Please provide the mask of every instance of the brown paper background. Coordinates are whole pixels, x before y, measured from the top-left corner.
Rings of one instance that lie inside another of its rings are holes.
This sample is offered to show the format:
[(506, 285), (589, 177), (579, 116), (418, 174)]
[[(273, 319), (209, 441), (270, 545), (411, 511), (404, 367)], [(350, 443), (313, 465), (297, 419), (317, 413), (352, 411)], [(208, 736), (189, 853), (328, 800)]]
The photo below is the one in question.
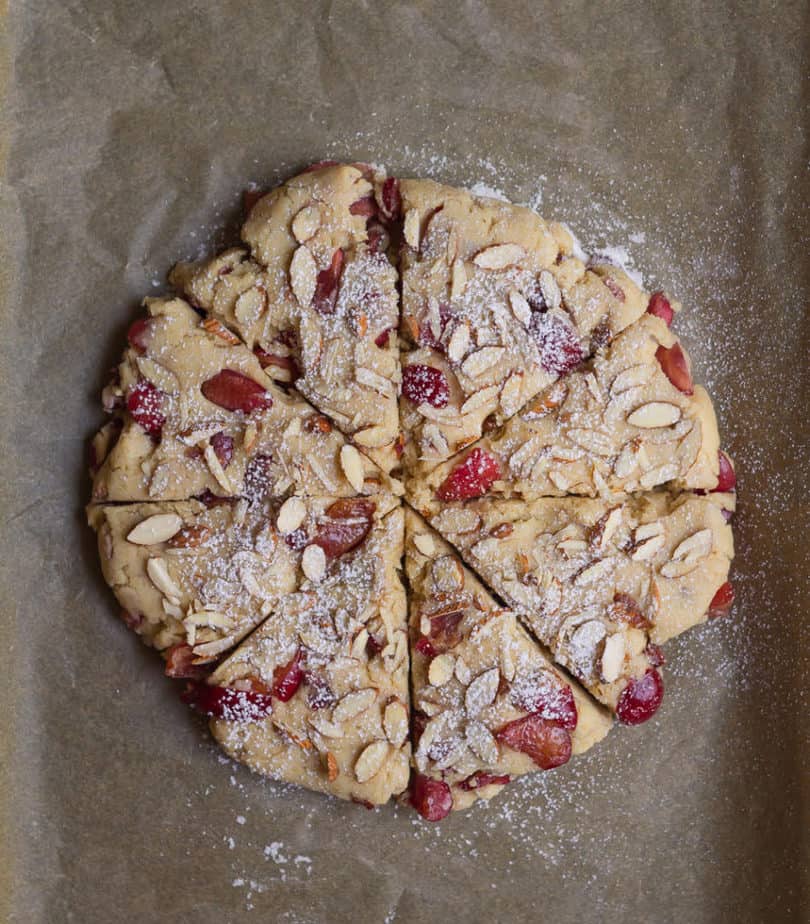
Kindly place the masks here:
[[(808, 505), (810, 373), (808, 159), (810, 8), (801, 2), (553, 3), (239, 2), (233, 0), (46, 2), (13, 3), (2, 58), (8, 63), (7, 152), (2, 189), (2, 555), (0, 570), (3, 621), (0, 916), (10, 922), (357, 922), (522, 921), (789, 922), (808, 920)], [(667, 698), (659, 716), (641, 729), (616, 729), (603, 744), (562, 770), (511, 786), (496, 802), (430, 827), (402, 808), (370, 812), (264, 781), (221, 759), (150, 654), (118, 623), (83, 517), (85, 441), (100, 421), (99, 390), (142, 295), (156, 293), (171, 263), (223, 244), (239, 217), (239, 192), (251, 181), (268, 186), (306, 163), (329, 156), (382, 162), (394, 173), (430, 175), (455, 184), (484, 182), (571, 223), (588, 248), (624, 244), (651, 287), (666, 286), (687, 305), (677, 327), (717, 401), (724, 443), (737, 460), (740, 482), (735, 578), (739, 599), (732, 619), (694, 631), (668, 646)]]

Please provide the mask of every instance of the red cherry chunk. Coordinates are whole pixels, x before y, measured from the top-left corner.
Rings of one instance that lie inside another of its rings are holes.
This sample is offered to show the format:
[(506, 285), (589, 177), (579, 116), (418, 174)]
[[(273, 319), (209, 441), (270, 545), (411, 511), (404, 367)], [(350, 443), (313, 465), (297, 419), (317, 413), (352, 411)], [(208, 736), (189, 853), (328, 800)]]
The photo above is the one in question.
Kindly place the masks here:
[(452, 796), (450, 788), (446, 782), (418, 774), (414, 774), (410, 788), (410, 802), (423, 818), (429, 821), (440, 821), (448, 815), (452, 808)]
[(620, 695), (616, 712), (619, 719), (623, 724), (633, 726), (641, 724), (653, 716), (661, 704), (664, 693), (664, 688), (661, 676), (657, 669), (651, 667), (642, 678), (631, 680)]
[(138, 354), (142, 355), (146, 353), (152, 332), (151, 318), (145, 317), (137, 320), (131, 325), (128, 331), (127, 336), (128, 341), (131, 346)]
[(601, 278), (604, 284), (615, 298), (621, 302), (624, 302), (626, 297), (624, 291), (614, 279), (608, 274)]
[(436, 492), (439, 500), (447, 501), (469, 499), (484, 495), (501, 474), (500, 465), (496, 457), (480, 448), (474, 448), (462, 462), (455, 466)]
[(414, 645), (416, 651), (431, 659), (438, 654), (448, 651), (460, 643), (461, 639), (460, 624), (464, 616), (463, 612), (446, 612), (430, 617), (431, 628), (429, 635), (420, 637)]
[(141, 379), (130, 390), (127, 397), (127, 408), (135, 421), (151, 436), (159, 437), (166, 419), (162, 409), (162, 400), (165, 394), (147, 380)]
[(436, 408), (442, 408), (447, 406), (449, 399), (449, 386), (448, 381), (443, 371), (437, 368), (422, 364), (412, 364), (405, 367), (402, 372), (402, 394), (416, 405), (428, 404)]
[(312, 542), (322, 548), (328, 557), (335, 558), (352, 550), (361, 544), (370, 532), (376, 507), (374, 502), (364, 498), (343, 498), (332, 503), (325, 513), (325, 517), (318, 524)]
[(513, 689), (511, 698), (515, 705), (527, 712), (537, 715), (566, 729), (572, 730), (576, 728), (578, 720), (578, 714), (571, 686), (559, 686), (550, 690), (546, 684), (541, 685), (528, 685)]
[(298, 689), (304, 678), (304, 669), (302, 665), (304, 654), (303, 650), (299, 648), (295, 655), (289, 662), (274, 669), (273, 676), (273, 685), (271, 689), (272, 696), (283, 702), (289, 701)]
[(222, 431), (211, 436), (211, 445), (218, 460), (223, 468), (227, 468), (233, 457), (234, 442), (232, 437)]
[(381, 194), (382, 206), (381, 210), (384, 218), (389, 222), (398, 220), (401, 215), (402, 205), (398, 179), (394, 177), (388, 177), (384, 182), (382, 187)]
[(196, 682), (189, 685), (181, 695), (183, 701), (197, 711), (208, 716), (235, 722), (258, 722), (272, 712), (272, 697), (267, 693), (237, 690), (225, 687), (209, 685), (203, 682)]
[(721, 450), (718, 452), (719, 462), (719, 472), (718, 483), (714, 491), (717, 492), (730, 492), (736, 489), (736, 474), (732, 463), (729, 457)]
[(735, 592), (732, 583), (727, 581), (718, 590), (710, 603), (707, 614), (709, 620), (713, 620), (727, 615), (732, 607), (735, 597)]
[(505, 785), (512, 781), (510, 775), (497, 775), (489, 773), (485, 771), (477, 771), (470, 776), (458, 783), (458, 787), (465, 791), (472, 791), (490, 785)]
[(685, 394), (692, 395), (694, 390), (693, 382), (688, 360), (680, 344), (676, 342), (670, 349), (660, 345), (656, 351), (656, 357), (663, 371), (672, 384), (679, 390)]
[(373, 196), (369, 196), (358, 199), (349, 206), (349, 214), (364, 216), (368, 218), (375, 216), (377, 212), (377, 206)]
[(661, 291), (652, 294), (649, 301), (646, 311), (664, 321), (668, 327), (670, 327), (674, 316), (674, 312), (669, 301)]
[(262, 409), (271, 407), (273, 403), (272, 397), (262, 385), (241, 372), (229, 369), (224, 369), (201, 384), (201, 390), (206, 399), (219, 406), (229, 411), (238, 411), (249, 413), (257, 409)]
[(501, 743), (513, 749), (526, 754), (542, 769), (546, 770), (555, 768), (567, 763), (570, 758), (572, 750), (570, 734), (567, 730), (537, 714), (532, 714), (508, 723), (495, 733), (495, 737)]
[(666, 661), (664, 653), (661, 647), (654, 643), (649, 642), (646, 647), (645, 652), (650, 664), (654, 667), (660, 667), (665, 665)]
[(191, 646), (186, 643), (180, 643), (173, 646), (168, 650), (165, 669), (166, 676), (174, 678), (201, 678), (207, 675), (208, 669), (202, 665), (197, 665), (193, 663), (196, 657)]
[(375, 338), (374, 342), (376, 346), (383, 349), (388, 347), (390, 338), (390, 335), (396, 331), (396, 327), (390, 327), (385, 329)]
[(534, 312), (529, 328), (529, 333), (538, 346), (541, 366), (548, 372), (557, 375), (565, 375), (581, 364), (585, 357), (584, 352), (574, 329), (566, 323), (541, 312)]
[(334, 313), (336, 304), (340, 280), (342, 274), (344, 261), (344, 254), (342, 249), (338, 248), (333, 254), (330, 266), (319, 272), (316, 278), (316, 287), (312, 302), (313, 308), (324, 315), (330, 315)]

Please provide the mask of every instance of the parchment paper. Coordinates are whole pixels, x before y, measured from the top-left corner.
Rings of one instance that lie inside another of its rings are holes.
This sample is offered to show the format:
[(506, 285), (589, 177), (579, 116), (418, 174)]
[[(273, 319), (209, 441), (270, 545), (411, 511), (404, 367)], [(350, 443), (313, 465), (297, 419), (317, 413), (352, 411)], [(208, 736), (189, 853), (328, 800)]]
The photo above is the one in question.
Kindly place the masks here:
[[(808, 919), (808, 505), (810, 368), (808, 170), (808, 5), (799, 2), (638, 4), (299, 2), (31, 0), (12, 5), (2, 63), (9, 93), (4, 132), (2, 373), (3, 667), (0, 917), (11, 922), (372, 922), (519, 921), (790, 922)], [(327, 156), (384, 163), (393, 172), (490, 187), (569, 222), (589, 249), (624, 248), (651, 288), (665, 286), (687, 305), (678, 328), (717, 401), (724, 443), (738, 463), (740, 488), (735, 579), (739, 600), (732, 619), (694, 631), (668, 647), (667, 697), (659, 717), (640, 729), (616, 729), (605, 743), (568, 767), (508, 788), (498, 801), (432, 827), (405, 809), (370, 812), (264, 781), (222, 760), (161, 672), (159, 660), (126, 631), (100, 578), (92, 534), (83, 523), (85, 442), (101, 420), (99, 391), (141, 297), (158, 292), (170, 264), (225, 244), (238, 222), (240, 192), (250, 181), (267, 187), (299, 167)]]

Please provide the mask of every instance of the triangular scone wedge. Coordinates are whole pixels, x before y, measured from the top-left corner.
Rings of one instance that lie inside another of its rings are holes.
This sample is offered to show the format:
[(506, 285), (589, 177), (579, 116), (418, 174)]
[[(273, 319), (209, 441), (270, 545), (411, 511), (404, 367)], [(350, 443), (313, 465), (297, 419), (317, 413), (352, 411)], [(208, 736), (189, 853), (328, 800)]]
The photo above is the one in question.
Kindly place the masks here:
[(452, 810), (464, 809), (480, 798), (489, 799), (515, 777), (560, 766), (602, 739), (611, 727), (612, 717), (574, 682), (566, 678), (518, 622), (513, 612), (501, 608), (481, 583), (461, 562), (450, 546), (412, 510), (406, 510), (405, 572), (410, 589), (409, 614), (415, 776), (411, 784), (411, 802), (429, 820), (438, 820)]
[(221, 501), (210, 507), (198, 501), (89, 506), (88, 519), (97, 533), (103, 574), (123, 609), (122, 617), (131, 628), (166, 657), (168, 675), (177, 676), (199, 673), (199, 666), (217, 659), (261, 623), (285, 595), (298, 589), (311, 567), (303, 558), (305, 548), (314, 542), (324, 549), (323, 563), (332, 563), (358, 543), (398, 502), (390, 494), (364, 498), (298, 498), (249, 505), (245, 500)]
[(192, 706), (212, 717), (211, 732), (227, 754), (262, 774), (336, 796), (377, 806), (407, 787), (410, 761), (408, 675), (405, 592), (398, 573), (403, 547), (403, 512), (399, 507), (376, 523), (355, 552), (330, 563), (319, 581), (313, 576), (304, 583), (300, 592), (286, 597), (263, 625), (240, 646), (207, 680), (193, 685), (184, 697)]
[(538, 497), (567, 495), (610, 496), (649, 490), (666, 483), (675, 489), (712, 490), (718, 485), (719, 438), (713, 406), (705, 389), (692, 383), (686, 354), (663, 320), (646, 313), (587, 364), (540, 393), (500, 429), (482, 439), (470, 452), (486, 460), (486, 479), (477, 483), (466, 456), (446, 462), (409, 486), (418, 507), (430, 492), (451, 500), (482, 493), (531, 500)]
[(124, 420), (118, 441), (108, 440), (106, 457), (97, 459), (92, 498), (97, 501), (184, 500), (208, 492), (218, 496), (351, 495), (390, 490), (391, 480), (307, 402), (282, 390), (271, 382), (252, 353), (216, 320), (202, 321), (185, 300), (146, 299), (148, 317), (135, 323), (129, 333), (130, 344), (118, 369), (118, 382), (113, 388)]
[[(251, 252), (234, 248), (200, 265), (178, 264), (169, 278), (196, 304), (241, 336), (259, 358), (268, 375), (281, 382), (294, 382), (298, 390), (388, 471), (398, 462), (398, 396), (400, 369), (397, 336), (399, 314), (396, 272), (387, 257), (375, 190), (382, 203), (383, 177), (374, 177), (369, 168), (335, 165), (302, 173), (263, 197), (252, 209), (241, 233)], [(396, 216), (381, 214), (388, 221)]]
[(459, 550), (470, 566), (520, 615), (557, 663), (568, 669), (594, 696), (612, 709), (629, 725), (648, 719), (659, 706), (664, 689), (657, 669), (662, 660), (657, 645), (706, 619), (715, 594), (726, 581), (733, 552), (733, 540), (720, 497), (656, 492), (627, 498), (616, 504), (590, 498), (543, 498), (530, 503), (489, 498), (431, 506), (423, 511), (433, 526)]
[(620, 268), (600, 266), (589, 268), (572, 254), (572, 237), (562, 225), (548, 224), (529, 209), (422, 180), (404, 180), (400, 182), (404, 227), (402, 270), (403, 303), (400, 332), (404, 343), (400, 413), (405, 442), (403, 464), (410, 473), (428, 470), (481, 437), (485, 423), (497, 424), (511, 417), (538, 392), (575, 367), (595, 349), (638, 318), (647, 308), (648, 298)]

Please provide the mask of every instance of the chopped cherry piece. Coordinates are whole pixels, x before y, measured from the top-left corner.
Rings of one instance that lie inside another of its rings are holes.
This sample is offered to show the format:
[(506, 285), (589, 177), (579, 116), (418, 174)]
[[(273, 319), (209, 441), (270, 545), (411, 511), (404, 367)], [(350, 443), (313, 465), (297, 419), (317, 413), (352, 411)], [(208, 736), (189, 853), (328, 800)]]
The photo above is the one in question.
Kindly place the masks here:
[(361, 544), (371, 530), (376, 503), (364, 498), (343, 498), (332, 503), (325, 513), (325, 517), (318, 525), (312, 543), (321, 547), (328, 557), (335, 558), (352, 550)]
[(135, 421), (151, 436), (159, 437), (166, 419), (161, 407), (164, 393), (147, 380), (141, 379), (130, 390), (127, 397), (127, 408)]
[(513, 749), (526, 754), (542, 769), (546, 770), (558, 767), (568, 762), (572, 751), (570, 733), (566, 730), (536, 714), (532, 714), (508, 723), (496, 732), (495, 737), (501, 743)]
[(223, 468), (227, 468), (233, 457), (234, 442), (232, 437), (222, 431), (211, 436), (211, 445), (218, 460)]
[(448, 815), (452, 808), (452, 796), (450, 788), (446, 782), (418, 774), (414, 774), (410, 785), (410, 802), (423, 818), (429, 821), (440, 821)]
[(462, 638), (459, 627), (463, 617), (463, 612), (449, 612), (430, 617), (431, 628), (429, 635), (420, 637), (414, 645), (415, 650), (427, 657), (432, 659), (436, 655), (447, 651), (459, 644)]
[(730, 492), (736, 489), (736, 475), (730, 459), (721, 449), (718, 454), (719, 460), (719, 472), (718, 483), (714, 491), (717, 492)]
[(516, 706), (530, 713), (537, 715), (566, 729), (572, 730), (576, 728), (578, 720), (578, 713), (572, 690), (569, 685), (556, 687), (550, 691), (546, 685), (529, 685), (513, 688), (512, 699)]
[(139, 613), (134, 613), (125, 609), (121, 609), (119, 614), (121, 619), (130, 630), (140, 633), (140, 629), (144, 620), (143, 614)]
[(374, 254), (379, 253), (384, 253), (388, 248), (390, 244), (390, 238), (387, 231), (381, 223), (375, 219), (370, 219), (367, 223), (367, 243), (369, 251)]
[(245, 470), (243, 491), (246, 498), (250, 501), (261, 500), (270, 491), (273, 481), (271, 476), (272, 456), (265, 453), (257, 453), (250, 461)]
[(299, 648), (294, 656), (287, 664), (276, 667), (273, 673), (273, 685), (271, 691), (272, 696), (283, 702), (289, 701), (298, 689), (304, 678), (304, 670), (301, 662), (304, 656), (303, 650)]
[(128, 341), (132, 347), (138, 354), (142, 355), (146, 353), (151, 336), (152, 331), (151, 324), (151, 318), (145, 317), (137, 320), (130, 326), (127, 335)]
[(650, 641), (646, 647), (645, 652), (651, 665), (657, 668), (665, 665), (666, 661), (664, 653), (661, 647), (651, 642)]
[(674, 312), (669, 301), (661, 291), (652, 294), (649, 301), (646, 311), (664, 321), (668, 327), (670, 327), (674, 316)]
[(439, 500), (447, 501), (469, 499), (484, 495), (501, 474), (500, 465), (496, 457), (480, 448), (474, 448), (462, 462), (455, 466), (436, 492)]
[(309, 539), (307, 531), (304, 527), (299, 527), (298, 529), (285, 535), (285, 541), (288, 546), (294, 550), (299, 551), (304, 548), (309, 544)]
[(325, 677), (319, 674), (307, 672), (304, 677), (304, 682), (307, 688), (307, 702), (310, 708), (314, 710), (331, 707), (336, 703), (337, 699), (336, 695), (329, 685)]
[(253, 350), (263, 370), (271, 366), (289, 371), (290, 377), (290, 381), (294, 383), (300, 376), (300, 371), (294, 358), (290, 356), (283, 356), (265, 351), (260, 346), (256, 345)]
[(465, 791), (472, 791), (490, 785), (505, 785), (511, 782), (511, 777), (508, 775), (497, 775), (489, 773), (485, 771), (477, 771), (465, 779), (458, 783), (458, 787)]
[(434, 367), (422, 364), (412, 364), (405, 367), (402, 371), (402, 394), (416, 405), (427, 403), (436, 408), (442, 408), (447, 406), (449, 399), (449, 384), (443, 371)]
[(427, 714), (419, 710), (413, 710), (412, 719), (411, 737), (414, 749), (418, 746), (419, 741), (429, 720)]
[(708, 619), (716, 619), (727, 615), (732, 607), (735, 597), (735, 592), (732, 583), (727, 581), (718, 590), (710, 603), (707, 614)]
[(373, 196), (367, 196), (357, 200), (350, 205), (349, 210), (352, 215), (360, 215), (369, 218), (375, 216), (377, 212), (377, 206)]
[(307, 173), (330, 167), (339, 165), (339, 161), (333, 160), (323, 160), (312, 164), (305, 168), (301, 173)]
[(167, 653), (165, 675), (174, 678), (202, 678), (208, 673), (208, 669), (202, 665), (197, 665), (193, 663), (196, 657), (191, 646), (186, 643), (180, 643), (171, 647)]
[(203, 682), (197, 682), (188, 685), (186, 689), (180, 696), (183, 701), (197, 711), (208, 716), (236, 722), (251, 722), (260, 721), (272, 712), (272, 697), (265, 693), (237, 690), (225, 687), (209, 685)]
[(366, 644), (366, 653), (369, 658), (373, 657), (378, 654), (384, 647), (383, 642), (372, 634), (369, 634)]
[(322, 314), (327, 315), (334, 313), (340, 280), (343, 271), (344, 255), (343, 250), (338, 247), (333, 254), (330, 266), (319, 272), (316, 278), (316, 287), (312, 302), (313, 307)]
[(631, 680), (620, 695), (616, 711), (619, 720), (624, 724), (633, 726), (641, 724), (653, 716), (661, 704), (664, 693), (663, 681), (657, 669), (651, 667), (642, 678)]
[(243, 191), (242, 197), (244, 214), (247, 216), (259, 200), (265, 195), (265, 191), (258, 189), (247, 189)]
[(374, 340), (375, 345), (381, 348), (387, 348), (389, 344), (390, 335), (396, 331), (396, 327), (389, 327), (382, 331)]
[(602, 277), (602, 281), (614, 297), (621, 302), (625, 302), (625, 294), (623, 290), (611, 276), (607, 275)]
[(394, 177), (388, 177), (383, 184), (381, 192), (382, 207), (381, 209), (383, 217), (390, 222), (396, 221), (400, 218), (402, 205), (398, 179)]
[(584, 352), (574, 329), (563, 321), (544, 313), (534, 312), (529, 327), (529, 333), (539, 348), (541, 366), (548, 372), (557, 375), (565, 375), (581, 364), (585, 357)]
[(679, 390), (685, 394), (692, 395), (694, 390), (693, 382), (688, 360), (680, 344), (676, 342), (670, 349), (660, 345), (656, 351), (656, 357), (663, 371), (672, 384)]
[(272, 397), (262, 385), (243, 373), (232, 369), (224, 369), (201, 384), (201, 391), (205, 398), (214, 404), (230, 411), (240, 411), (247, 413), (257, 409), (270, 408), (273, 403)]
[(225, 497), (216, 495), (207, 488), (200, 494), (194, 498), (204, 504), (207, 508), (211, 508), (226, 505), (230, 505), (236, 503), (239, 498)]

